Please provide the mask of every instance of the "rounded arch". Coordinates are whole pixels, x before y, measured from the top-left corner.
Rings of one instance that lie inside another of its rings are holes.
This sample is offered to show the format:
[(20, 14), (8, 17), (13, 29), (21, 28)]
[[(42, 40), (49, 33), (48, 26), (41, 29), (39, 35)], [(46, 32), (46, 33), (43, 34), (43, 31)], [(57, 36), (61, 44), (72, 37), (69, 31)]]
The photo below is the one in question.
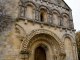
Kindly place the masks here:
[(43, 9), (47, 11), (47, 13), (50, 13), (50, 10), (48, 9), (49, 8), (43, 5), (40, 5), (38, 9), (39, 9), (39, 12), (42, 8)]
[[(33, 55), (29, 57), (30, 59), (31, 60), (33, 59), (34, 60), (35, 55), (34, 57), (35, 53), (36, 48), (40, 46), (41, 47), (44, 49), (46, 56), (46, 60), (49, 60), (48, 56), (50, 55), (54, 55), (52, 53), (53, 50), (49, 47), (51, 47), (48, 43), (44, 41), (39, 40), (34, 43), (33, 41), (34, 44), (32, 44), (31, 49), (29, 49)], [(52, 58), (52, 56), (49, 57)]]
[(47, 23), (49, 15), (47, 14), (50, 13), (50, 12), (48, 8), (49, 7), (43, 6), (45, 5), (40, 5), (38, 9), (40, 13), (39, 14), (39, 18), (40, 16), (39, 20), (42, 22), (43, 22)]
[(35, 12), (37, 7), (36, 8), (36, 4), (30, 1), (26, 1), (25, 4), (26, 9), (25, 14), (26, 18), (33, 19), (35, 19), (35, 14), (36, 16)]
[[(52, 47), (52, 45), (55, 45), (58, 49), (59, 47), (58, 51), (59, 49), (60, 51), (60, 47), (57, 41), (49, 35), (47, 34), (38, 34), (34, 36), (32, 36), (34, 37), (30, 40), (28, 46), (27, 44), (27, 48), (31, 48), (33, 44), (31, 44), (37, 41), (43, 41), (38, 45), (35, 46), (42, 46), (46, 51), (48, 48), (49, 47), (53, 48)], [(43, 44), (46, 43), (48, 44)], [(53, 42), (53, 40), (54, 40), (54, 41)], [(43, 42), (45, 43), (42, 43)], [(50, 46), (48, 46), (48, 45), (49, 45)]]
[(28, 5), (30, 5), (34, 7), (35, 10), (37, 8), (36, 4), (31, 1), (26, 1), (25, 3), (25, 7)]
[(61, 53), (65, 53), (64, 49), (63, 44), (60, 39), (59, 39), (57, 35), (56, 36), (53, 32), (43, 29), (37, 29), (39, 30), (35, 30), (30, 33), (23, 42), (22, 45), (22, 50), (25, 50), (27, 48), (28, 44), (32, 37), (33, 38), (35, 35), (40, 34), (46, 34), (54, 38), (58, 43), (60, 45)]
[(40, 13), (40, 21), (43, 22), (47, 22), (47, 15), (48, 17), (47, 11), (43, 8), (41, 8), (40, 11), (39, 15)]
[(60, 25), (60, 14), (58, 10), (54, 9), (50, 12), (52, 12), (52, 22), (56, 25)]
[(58, 14), (58, 16), (60, 16), (60, 12), (56, 9), (52, 9), (51, 14), (55, 13), (54, 12)]
[(65, 28), (69, 28), (70, 23), (69, 22), (70, 16), (66, 13), (62, 13), (61, 16), (63, 21), (63, 25)]
[(62, 38), (63, 43), (64, 42), (64, 38), (70, 38), (73, 44), (74, 42), (75, 44), (75, 38), (74, 38), (69, 34), (64, 34)]
[(67, 13), (63, 13), (65, 12), (61, 13), (62, 18), (65, 14), (69, 19), (70, 17), (71, 16)]
[(73, 58), (74, 55), (73, 54), (73, 41), (71, 37), (68, 37), (71, 35), (66, 35), (64, 38), (64, 44), (66, 55), (66, 60), (68, 57), (69, 60), (73, 60), (74, 56)]

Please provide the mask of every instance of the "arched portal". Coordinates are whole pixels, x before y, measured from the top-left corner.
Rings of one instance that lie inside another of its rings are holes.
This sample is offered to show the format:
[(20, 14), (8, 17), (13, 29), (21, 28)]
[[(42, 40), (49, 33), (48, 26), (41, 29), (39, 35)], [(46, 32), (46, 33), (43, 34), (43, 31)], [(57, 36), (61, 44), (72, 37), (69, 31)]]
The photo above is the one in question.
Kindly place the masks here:
[(36, 48), (35, 53), (35, 59), (33, 60), (46, 60), (46, 55), (45, 50), (41, 47), (40, 46)]
[[(45, 58), (43, 58), (44, 60), (46, 59), (46, 60), (53, 60), (54, 59), (57, 60), (61, 58), (61, 59), (64, 59), (62, 57), (65, 56), (65, 52), (64, 52), (64, 49), (61, 41), (59, 40), (59, 38), (56, 38), (56, 35), (54, 34), (51, 31), (45, 30), (44, 29), (35, 30), (35, 31), (33, 31), (29, 34), (29, 36), (27, 36), (27, 40), (25, 40), (23, 41), (22, 50), (21, 50), (22, 52), (27, 52), (27, 49), (30, 52), (31, 55), (29, 55), (29, 58), (28, 58), (29, 60), (36, 60), (39, 59), (40, 57), (38, 58), (38, 56), (35, 57), (36, 54), (38, 54), (38, 52), (35, 52), (35, 51), (42, 50), (39, 52), (44, 51), (44, 56), (45, 56)], [(42, 47), (40, 50), (39, 46)], [(42, 53), (40, 56), (43, 55)], [(41, 58), (41, 60), (43, 59)], [(37, 58), (35, 59), (35, 58)]]

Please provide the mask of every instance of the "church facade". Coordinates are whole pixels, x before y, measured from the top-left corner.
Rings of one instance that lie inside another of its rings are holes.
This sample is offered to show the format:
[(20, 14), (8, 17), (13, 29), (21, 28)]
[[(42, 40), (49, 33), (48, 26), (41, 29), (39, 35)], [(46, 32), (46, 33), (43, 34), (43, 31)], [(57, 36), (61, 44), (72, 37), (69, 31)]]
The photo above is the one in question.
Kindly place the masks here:
[(75, 31), (73, 22), (72, 11), (68, 5), (62, 0), (16, 0), (16, 3), (14, 8), (12, 9), (13, 11), (16, 10), (16, 12), (15, 13), (11, 13), (16, 17), (15, 21), (11, 27), (10, 31), (7, 33), (6, 34), (4, 42), (4, 47), (3, 45), (0, 49), (4, 49), (0, 51), (3, 51), (2, 57), (0, 53), (0, 57), (1, 56), (0, 60), (78, 60), (77, 51), (77, 49), (75, 37)]

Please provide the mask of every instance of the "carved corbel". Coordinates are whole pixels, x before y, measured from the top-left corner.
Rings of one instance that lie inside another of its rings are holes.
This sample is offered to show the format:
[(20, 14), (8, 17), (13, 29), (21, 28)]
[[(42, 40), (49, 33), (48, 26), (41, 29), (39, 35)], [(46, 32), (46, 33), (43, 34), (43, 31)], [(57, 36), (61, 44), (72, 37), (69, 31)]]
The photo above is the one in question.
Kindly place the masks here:
[(61, 60), (64, 60), (66, 56), (66, 53), (60, 53), (60, 56)]

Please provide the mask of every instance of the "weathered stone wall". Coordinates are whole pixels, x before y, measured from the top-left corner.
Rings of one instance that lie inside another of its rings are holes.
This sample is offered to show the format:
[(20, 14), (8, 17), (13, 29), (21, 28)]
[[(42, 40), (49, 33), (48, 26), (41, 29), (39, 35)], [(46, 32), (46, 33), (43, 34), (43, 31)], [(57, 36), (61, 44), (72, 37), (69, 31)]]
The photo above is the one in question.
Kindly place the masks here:
[[(11, 33), (12, 28), (15, 22), (15, 19), (16, 19), (17, 15), (14, 14), (17, 13), (17, 10), (19, 8), (15, 9), (16, 6), (17, 6), (16, 4), (18, 4), (18, 2), (17, 2), (18, 0), (16, 1), (16, 0), (0, 0), (0, 60), (8, 60), (8, 59), (11, 60), (13, 58), (9, 56), (13, 56), (14, 54), (12, 53), (13, 52), (12, 46), (14, 45), (10, 41), (12, 33)], [(14, 57), (13, 57), (14, 58)], [(10, 59), (11, 58), (11, 59)]]

